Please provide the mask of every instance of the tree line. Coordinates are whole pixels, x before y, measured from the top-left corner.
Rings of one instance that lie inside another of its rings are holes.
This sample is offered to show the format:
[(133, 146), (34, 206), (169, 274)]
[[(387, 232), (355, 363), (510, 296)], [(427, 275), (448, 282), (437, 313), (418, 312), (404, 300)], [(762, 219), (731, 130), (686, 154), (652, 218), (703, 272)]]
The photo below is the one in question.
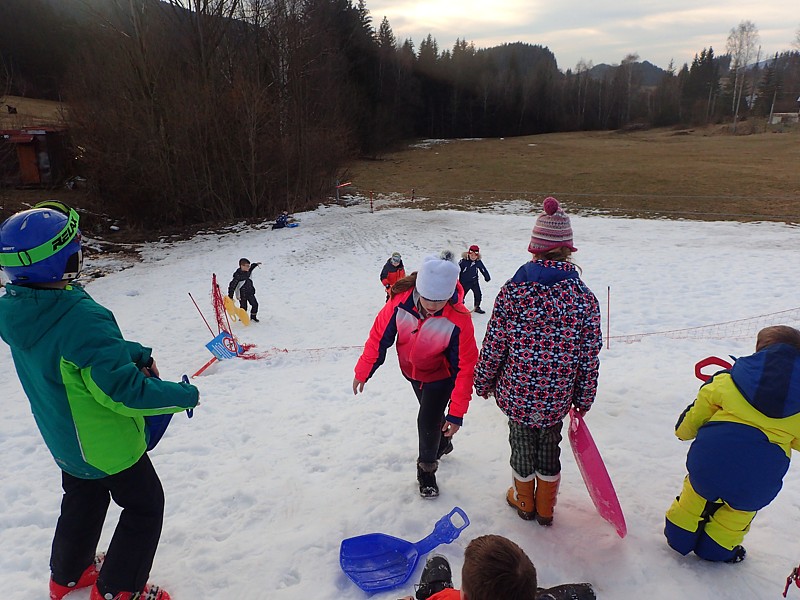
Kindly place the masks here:
[(357, 156), (374, 157), (407, 139), (423, 137), (496, 137), (563, 131), (613, 129), (646, 125), (687, 125), (733, 121), (797, 109), (793, 99), (800, 95), (800, 51), (786, 51), (765, 62), (753, 55), (758, 30), (748, 22), (733, 30), (724, 55), (705, 48), (678, 71), (671, 64), (656, 83), (648, 82), (637, 54), (628, 55), (617, 65), (600, 69), (584, 61), (563, 73), (548, 48), (518, 42), (480, 50), (463, 39), (443, 51), (429, 34), (416, 48), (412, 40), (397, 41), (386, 18), (375, 26), (363, 0), (338, 0), (4, 0), (0, 8), (0, 90), (21, 95), (65, 100), (70, 108), (70, 131), (82, 169), (101, 199), (134, 222), (146, 225), (177, 225), (243, 218), (268, 218), (280, 211), (310, 208), (329, 193), (347, 160)]

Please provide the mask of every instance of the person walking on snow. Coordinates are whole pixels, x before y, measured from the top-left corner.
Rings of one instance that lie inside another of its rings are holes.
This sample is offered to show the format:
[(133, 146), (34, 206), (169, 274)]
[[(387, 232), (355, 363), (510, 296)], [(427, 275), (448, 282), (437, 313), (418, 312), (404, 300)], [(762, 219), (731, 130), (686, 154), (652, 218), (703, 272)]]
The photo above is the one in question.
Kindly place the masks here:
[[(168, 592), (147, 582), (162, 529), (164, 506), (163, 487), (146, 452), (149, 436), (144, 417), (181, 412), (198, 405), (198, 388), (188, 384), (162, 381), (150, 348), (124, 339), (112, 313), (94, 301), (80, 286), (72, 283), (83, 267), (78, 212), (58, 202), (44, 202), (9, 217), (0, 227), (0, 266), (10, 281), (0, 299), (0, 337), (10, 346), (17, 373), (44, 441), (60, 469), (64, 495), (51, 549), (49, 599), (59, 600), (76, 589), (91, 587), (89, 600), (170, 600)], [(97, 554), (97, 547), (111, 498), (123, 509), (106, 554)]]
[(452, 451), (452, 436), (460, 429), (471, 398), (474, 369), (478, 354), (470, 313), (457, 298), (458, 267), (453, 262), (431, 255), (424, 262), (421, 269), (394, 284), (391, 297), (376, 317), (363, 351), (356, 365), (353, 383), (353, 394), (363, 392), (365, 384), (384, 362), (388, 348), (397, 342), (397, 353), (402, 374), (411, 384), (419, 405), (417, 418), (418, 440), (417, 477), (420, 495), (427, 498), (438, 496), (439, 492), (436, 476), (439, 458)]
[(746, 552), (741, 543), (758, 511), (770, 504), (779, 492), (789, 467), (792, 450), (800, 450), (800, 330), (787, 326), (772, 326), (762, 329), (757, 336), (755, 353), (736, 360), (731, 368), (716, 373), (701, 387), (695, 400), (681, 415), (675, 428), (675, 435), (682, 440), (693, 440), (686, 459), (687, 474), (680, 494), (667, 511), (664, 533), (671, 548), (683, 555), (693, 552), (701, 558), (711, 561), (737, 563), (745, 558)]
[(473, 291), (474, 308), (474, 312), (481, 314), (486, 312), (481, 308), (482, 294), (479, 283), (479, 272), (482, 274), (486, 282), (490, 282), (491, 278), (481, 259), (480, 250), (478, 246), (473, 244), (469, 248), (467, 252), (462, 253), (462, 258), (458, 264), (460, 271), (459, 280), (464, 290), (464, 296), (470, 291)]
[(256, 291), (251, 278), (252, 271), (261, 264), (260, 262), (252, 263), (246, 258), (239, 259), (239, 267), (233, 274), (228, 290), (228, 295), (232, 300), (235, 296), (239, 299), (241, 308), (247, 312), (248, 304), (251, 306), (250, 313), (250, 320), (257, 323), (259, 322), (257, 314), (259, 306), (255, 296)]
[(386, 302), (389, 299), (391, 286), (399, 280), (406, 276), (401, 254), (394, 251), (383, 267), (380, 274), (380, 280), (384, 287), (386, 294)]
[(528, 248), (533, 257), (500, 289), (488, 324), (475, 374), (475, 392), (486, 399), (492, 393), (498, 405), (508, 418), (513, 486), (508, 490), (507, 501), (524, 520), (534, 519), (544, 527), (552, 524), (561, 471), (560, 446), (563, 420), (573, 405), (580, 413), (591, 409), (596, 394), (599, 365), (598, 355), (602, 346), (600, 310), (596, 297), (580, 278), (576, 266), (572, 264), (573, 234), (570, 221), (555, 198), (549, 197), (544, 202), (544, 212), (537, 219)]

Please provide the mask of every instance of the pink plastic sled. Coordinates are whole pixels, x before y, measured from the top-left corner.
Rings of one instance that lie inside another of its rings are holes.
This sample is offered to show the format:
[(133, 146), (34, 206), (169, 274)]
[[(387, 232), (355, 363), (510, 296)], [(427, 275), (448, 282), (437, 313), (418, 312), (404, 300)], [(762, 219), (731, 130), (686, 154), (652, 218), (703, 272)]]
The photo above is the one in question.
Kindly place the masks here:
[(573, 409), (570, 410), (570, 422), (568, 436), (578, 466), (592, 501), (601, 517), (615, 527), (617, 534), (623, 539), (627, 533), (627, 528), (623, 513), (617, 496), (609, 475), (598, 450), (582, 416)]

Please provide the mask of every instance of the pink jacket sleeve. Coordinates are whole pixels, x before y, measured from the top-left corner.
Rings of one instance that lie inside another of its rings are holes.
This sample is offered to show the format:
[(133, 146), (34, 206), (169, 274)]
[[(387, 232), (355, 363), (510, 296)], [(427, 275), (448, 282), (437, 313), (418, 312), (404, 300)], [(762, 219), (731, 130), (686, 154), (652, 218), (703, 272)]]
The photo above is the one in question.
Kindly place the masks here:
[(396, 327), (394, 327), (395, 313), (396, 306), (405, 298), (407, 294), (399, 294), (386, 303), (376, 317), (361, 355), (355, 367), (355, 377), (358, 381), (366, 382), (385, 359), (386, 349), (394, 343), (396, 335)]

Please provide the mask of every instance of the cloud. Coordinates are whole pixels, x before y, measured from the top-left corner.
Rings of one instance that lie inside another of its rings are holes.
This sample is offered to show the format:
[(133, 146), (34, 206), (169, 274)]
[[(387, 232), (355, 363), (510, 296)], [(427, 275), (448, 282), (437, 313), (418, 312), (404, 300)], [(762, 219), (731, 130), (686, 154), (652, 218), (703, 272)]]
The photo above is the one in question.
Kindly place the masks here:
[(451, 48), (457, 38), (473, 42), (480, 48), (519, 41), (548, 47), (554, 53), (561, 69), (573, 67), (580, 58), (596, 63), (617, 63), (630, 53), (638, 53), (642, 60), (647, 60), (665, 68), (672, 58), (678, 68), (705, 48), (713, 47), (718, 54), (724, 53), (728, 32), (744, 19), (752, 20), (760, 31), (763, 56), (790, 49), (798, 25), (787, 14), (787, 4), (756, 2), (749, 0), (712, 1), (701, 6), (687, 0), (642, 0), (636, 3), (623, 3), (618, 0), (567, 0), (560, 2), (505, 0), (490, 2), (475, 0), (421, 2), (417, 0), (376, 0), (366, 5), (377, 22), (386, 15), (399, 41), (410, 38), (417, 44), (429, 33), (437, 40), (440, 49)]

